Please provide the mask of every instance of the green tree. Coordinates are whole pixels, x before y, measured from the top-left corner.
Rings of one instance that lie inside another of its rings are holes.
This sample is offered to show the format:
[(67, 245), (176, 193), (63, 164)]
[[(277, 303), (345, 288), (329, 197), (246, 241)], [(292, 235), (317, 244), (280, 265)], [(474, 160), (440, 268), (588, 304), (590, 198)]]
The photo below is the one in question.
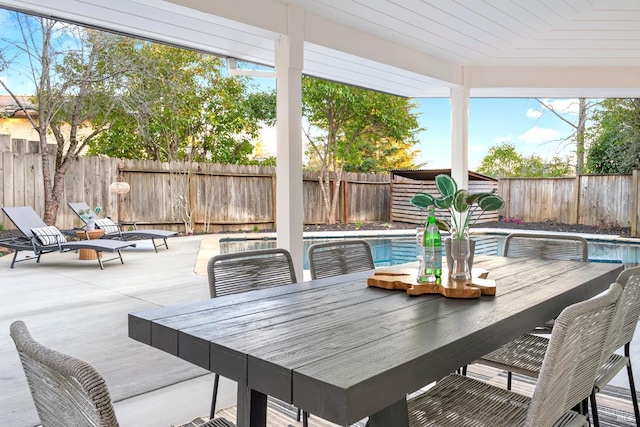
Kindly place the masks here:
[[(116, 80), (120, 77), (116, 74), (105, 76), (100, 71), (100, 65), (104, 59), (101, 55), (115, 40), (115, 35), (86, 29), (54, 20), (11, 12), (9, 21), (15, 31), (6, 31), (0, 41), (0, 70), (9, 70), (21, 75), (31, 83), (35, 91), (32, 101), (38, 113), (26, 107), (12, 89), (11, 85), (0, 79), (0, 85), (14, 98), (39, 136), (40, 153), (42, 161), (44, 198), (44, 221), (48, 224), (55, 224), (58, 209), (61, 203), (65, 176), (71, 164), (104, 129), (113, 106), (110, 95), (105, 92), (106, 80)], [(57, 143), (54, 151), (48, 147), (47, 136), (50, 131)], [(15, 33), (20, 37), (10, 38)]]
[(593, 124), (589, 135), (591, 142), (587, 158), (587, 170), (591, 173), (628, 173), (635, 169), (640, 168), (640, 99), (606, 99), (601, 103), (601, 107), (592, 114)]
[(495, 145), (489, 148), (487, 155), (484, 156), (479, 167), (477, 168), (477, 172), (486, 175), (498, 178), (511, 177), (519, 173), (522, 167), (523, 160), (521, 155), (516, 150), (513, 144), (505, 142), (499, 145)]
[[(303, 113), (310, 126), (305, 132), (308, 143), (309, 166), (321, 171), (319, 180), (323, 196), (325, 210), (329, 223), (335, 223), (339, 191), (344, 172), (348, 170), (373, 171), (382, 168), (393, 168), (398, 165), (407, 166), (407, 156), (412, 161), (416, 153), (409, 150), (417, 142), (415, 134), (419, 131), (416, 114), (411, 111), (414, 105), (410, 100), (364, 89), (310, 77), (303, 77)], [(335, 174), (335, 188), (331, 188), (331, 174)]]
[[(131, 39), (123, 39), (120, 45), (114, 47), (109, 54), (116, 59), (110, 63), (115, 67), (120, 68), (127, 63), (126, 84), (119, 91), (119, 114), (110, 127), (91, 147), (91, 153), (130, 158), (168, 161), (186, 159), (218, 163), (237, 164), (251, 163), (254, 146), (252, 142), (257, 136), (261, 123), (273, 122), (275, 114), (275, 94), (251, 91), (246, 78), (222, 77), (223, 60), (218, 57), (198, 52)], [(114, 70), (105, 69), (105, 73), (110, 73)]]
[(569, 159), (562, 159), (558, 157), (554, 157), (550, 162), (545, 161), (542, 157), (536, 155), (524, 156), (517, 152), (514, 145), (510, 143), (503, 143), (491, 147), (486, 155), (482, 160), (477, 172), (497, 178), (518, 177), (552, 177), (565, 176), (570, 174), (571, 168)]

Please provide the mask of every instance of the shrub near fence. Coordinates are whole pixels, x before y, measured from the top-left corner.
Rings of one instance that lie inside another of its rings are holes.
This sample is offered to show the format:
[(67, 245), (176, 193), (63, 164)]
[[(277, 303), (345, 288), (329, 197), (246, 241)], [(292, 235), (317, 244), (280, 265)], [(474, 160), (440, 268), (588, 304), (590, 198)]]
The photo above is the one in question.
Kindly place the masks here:
[[(140, 228), (162, 228), (184, 232), (189, 227), (196, 231), (230, 231), (274, 228), (276, 219), (275, 204), (276, 180), (274, 167), (222, 165), (199, 163), (188, 164), (181, 162), (165, 163), (141, 160), (127, 160), (102, 157), (81, 157), (70, 167), (65, 180), (63, 202), (59, 208), (56, 225), (61, 228), (71, 228), (80, 225), (80, 221), (65, 204), (70, 201), (84, 201), (91, 206), (102, 206), (106, 214), (119, 221), (127, 222), (136, 221)], [(39, 154), (0, 152), (0, 202), (2, 206), (31, 206), (42, 216), (44, 207), (41, 160)], [(349, 222), (389, 221), (389, 176), (385, 174), (349, 174), (341, 184), (338, 217)], [(317, 172), (305, 171), (303, 189), (304, 222), (309, 224), (326, 223), (326, 217)], [(119, 196), (109, 193), (109, 186), (120, 176), (131, 185), (131, 192)], [(7, 228), (14, 228), (9, 220), (1, 213), (0, 222)]]

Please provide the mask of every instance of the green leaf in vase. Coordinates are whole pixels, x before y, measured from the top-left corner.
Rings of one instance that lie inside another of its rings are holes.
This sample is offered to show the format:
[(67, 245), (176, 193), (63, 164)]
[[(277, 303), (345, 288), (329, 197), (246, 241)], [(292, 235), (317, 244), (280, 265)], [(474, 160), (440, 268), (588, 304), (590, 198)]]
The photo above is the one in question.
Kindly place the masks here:
[(441, 194), (445, 198), (449, 196), (453, 197), (456, 193), (458, 189), (455, 181), (450, 175), (440, 174), (435, 177), (436, 186)]
[(434, 204), (436, 208), (441, 209), (448, 209), (452, 206), (453, 202), (453, 195), (451, 195), (441, 198), (434, 198)]
[(493, 195), (488, 195), (490, 196), (483, 197), (478, 200), (478, 204), (483, 211), (493, 211), (501, 209), (505, 203), (501, 197)]
[(410, 202), (412, 205), (422, 209), (426, 209), (434, 205), (434, 198), (431, 194), (419, 193), (414, 195)]
[(461, 213), (467, 211), (469, 207), (469, 203), (466, 201), (469, 195), (468, 191), (464, 189), (461, 189), (456, 192), (453, 203), (454, 210)]

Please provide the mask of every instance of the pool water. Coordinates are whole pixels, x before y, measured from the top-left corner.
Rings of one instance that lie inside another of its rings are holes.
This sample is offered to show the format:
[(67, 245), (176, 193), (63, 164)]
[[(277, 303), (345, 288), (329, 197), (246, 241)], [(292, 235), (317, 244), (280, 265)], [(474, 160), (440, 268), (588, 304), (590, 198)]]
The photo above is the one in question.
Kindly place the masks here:
[[(370, 244), (375, 265), (379, 267), (387, 266), (416, 261), (416, 242), (414, 237), (386, 237), (384, 238), (368, 238), (364, 239)], [(589, 241), (589, 257), (591, 262), (609, 262), (624, 263), (626, 268), (640, 264), (640, 244), (597, 241)], [(220, 240), (221, 253), (228, 253), (251, 250), (274, 248), (277, 242), (273, 239), (266, 239), (262, 240)], [(479, 236), (474, 238), (476, 245), (475, 253), (479, 255), (501, 255), (505, 236)], [(336, 239), (304, 239), (304, 251), (303, 268), (308, 270), (307, 248), (314, 243), (335, 240)]]

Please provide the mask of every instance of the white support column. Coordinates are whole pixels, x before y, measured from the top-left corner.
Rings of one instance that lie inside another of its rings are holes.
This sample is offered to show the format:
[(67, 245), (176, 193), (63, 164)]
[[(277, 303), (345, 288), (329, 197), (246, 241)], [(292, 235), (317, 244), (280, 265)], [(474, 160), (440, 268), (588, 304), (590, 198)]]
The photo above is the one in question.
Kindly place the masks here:
[(277, 150), (276, 185), (276, 210), (277, 246), (291, 251), (297, 278), (300, 282), (303, 277), (303, 225), (302, 122), (302, 89), (301, 84), (303, 61), (304, 14), (301, 8), (289, 6), (289, 34), (275, 42), (275, 56), (277, 83), (277, 117), (276, 128)]
[(452, 177), (456, 180), (460, 188), (468, 188), (468, 138), (469, 90), (469, 86), (459, 86), (451, 89), (450, 99), (452, 135), (451, 146), (451, 161), (452, 165), (451, 170)]

